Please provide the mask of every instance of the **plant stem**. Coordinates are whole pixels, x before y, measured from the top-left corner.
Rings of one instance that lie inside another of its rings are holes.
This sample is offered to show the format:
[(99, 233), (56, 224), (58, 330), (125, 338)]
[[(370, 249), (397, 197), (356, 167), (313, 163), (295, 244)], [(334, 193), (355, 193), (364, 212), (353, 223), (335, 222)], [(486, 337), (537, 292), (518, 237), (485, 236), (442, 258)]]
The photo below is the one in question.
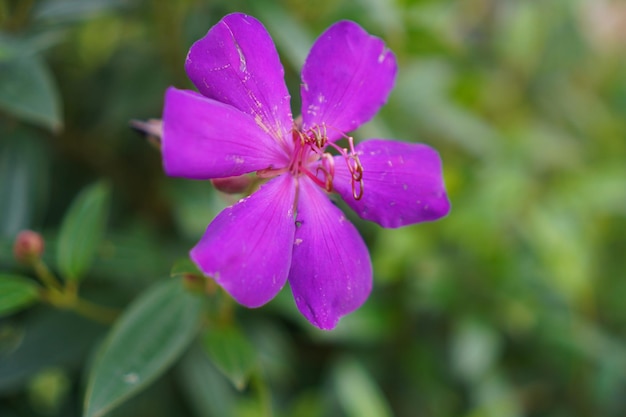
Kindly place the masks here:
[(38, 259), (33, 262), (33, 267), (38, 278), (46, 287), (61, 291), (63, 290), (63, 286), (61, 283), (54, 275), (47, 266), (41, 259)]
[(251, 375), (251, 381), (254, 385), (259, 397), (259, 400), (261, 408), (261, 415), (264, 417), (273, 417), (273, 412), (271, 400), (271, 395), (269, 390), (267, 386), (261, 377), (260, 371), (257, 366), (257, 370)]
[(109, 324), (113, 323), (120, 313), (117, 309), (102, 306), (81, 298), (76, 298), (71, 310), (85, 317), (104, 324)]
[(45, 285), (46, 289), (43, 293), (43, 298), (52, 305), (58, 308), (71, 310), (89, 319), (105, 324), (112, 324), (119, 314), (118, 310), (102, 306), (81, 298), (78, 294), (78, 282), (74, 281), (67, 281), (64, 286), (49, 269), (43, 260), (38, 259), (33, 262), (33, 267), (39, 280)]

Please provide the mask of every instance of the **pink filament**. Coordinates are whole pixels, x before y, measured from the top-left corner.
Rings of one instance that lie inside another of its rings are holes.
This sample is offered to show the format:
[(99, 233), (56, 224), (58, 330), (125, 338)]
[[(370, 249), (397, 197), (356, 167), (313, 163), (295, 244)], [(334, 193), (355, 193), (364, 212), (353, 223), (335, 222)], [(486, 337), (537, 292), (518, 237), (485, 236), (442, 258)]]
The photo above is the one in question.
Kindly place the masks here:
[[(354, 147), (354, 139), (340, 131), (340, 135), (347, 139), (349, 147), (344, 149), (328, 139), (326, 125), (312, 127), (305, 132), (301, 131), (301, 123), (299, 118), (294, 121), (293, 135), (294, 147), (289, 166), (282, 168), (270, 168), (257, 171), (257, 175), (262, 178), (268, 178), (288, 172), (295, 177), (304, 174), (319, 186), (329, 192), (333, 191), (333, 181), (335, 170), (335, 161), (332, 155), (324, 150), (328, 146), (334, 148), (344, 159), (351, 175), (352, 191), (353, 196), (357, 201), (363, 197), (363, 169), (357, 153)], [(315, 167), (314, 173), (311, 169), (316, 162), (320, 162)]]

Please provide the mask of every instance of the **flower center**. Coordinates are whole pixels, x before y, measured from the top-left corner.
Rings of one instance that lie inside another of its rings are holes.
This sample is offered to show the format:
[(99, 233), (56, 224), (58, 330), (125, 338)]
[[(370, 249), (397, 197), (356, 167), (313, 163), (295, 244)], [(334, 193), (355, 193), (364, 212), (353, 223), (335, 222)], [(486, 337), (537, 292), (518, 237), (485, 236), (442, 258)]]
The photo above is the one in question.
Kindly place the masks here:
[(361, 199), (363, 194), (363, 168), (354, 147), (354, 142), (353, 138), (343, 133), (340, 134), (348, 140), (349, 148), (343, 148), (328, 139), (326, 125), (312, 127), (305, 131), (302, 130), (301, 118), (294, 120), (294, 126), (292, 130), (292, 135), (294, 146), (290, 156), (290, 160), (287, 166), (279, 169), (271, 168), (257, 171), (257, 175), (263, 178), (268, 178), (288, 172), (296, 178), (303, 174), (328, 192), (333, 192), (333, 181), (335, 173), (335, 159), (333, 155), (325, 150), (328, 147), (334, 148), (344, 160), (351, 176), (352, 191), (353, 197), (357, 200)]
[(288, 169), (293, 176), (305, 175), (328, 192), (333, 191), (333, 182), (335, 171), (335, 159), (332, 154), (326, 151), (327, 146), (334, 148), (343, 158), (351, 175), (353, 196), (357, 201), (363, 196), (363, 168), (354, 147), (354, 141), (352, 137), (342, 134), (348, 141), (350, 148), (343, 148), (328, 139), (326, 124), (312, 127), (302, 132), (299, 120), (296, 120), (292, 132), (294, 144), (294, 151)]

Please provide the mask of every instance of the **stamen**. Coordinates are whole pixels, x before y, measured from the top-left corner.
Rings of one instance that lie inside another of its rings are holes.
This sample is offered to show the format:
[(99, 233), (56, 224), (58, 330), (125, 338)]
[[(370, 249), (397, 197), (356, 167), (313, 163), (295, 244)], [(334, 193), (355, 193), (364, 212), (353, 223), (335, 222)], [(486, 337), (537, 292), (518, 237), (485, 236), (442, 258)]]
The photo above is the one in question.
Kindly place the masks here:
[[(325, 179), (324, 181), (320, 180), (317, 176), (307, 169), (304, 168), (299, 171), (303, 173), (319, 186), (326, 189), (328, 184), (329, 178), (324, 168), (322, 167), (318, 167), (318, 170), (322, 170), (325, 174)], [(332, 178), (331, 180), (330, 179), (332, 185)]]
[[(360, 180), (358, 182), (352, 181), (352, 190), (353, 198), (358, 201), (362, 198), (363, 194), (363, 182), (364, 181)], [(356, 184), (358, 184), (358, 188), (357, 190)]]
[[(317, 172), (322, 171), (324, 175), (325, 181), (325, 185), (324, 187), (327, 192), (332, 192), (333, 188), (332, 181), (334, 177), (334, 160), (332, 156), (328, 153), (323, 153), (322, 156), (323, 159), (321, 164), (317, 167)], [(322, 166), (325, 164), (326, 166)]]
[[(329, 127), (324, 123), (310, 127), (307, 131), (302, 131), (302, 120), (299, 116), (294, 122), (293, 134), (294, 146), (293, 152), (289, 166), (281, 170), (271, 169), (262, 170), (257, 173), (263, 177), (277, 175), (288, 170), (296, 177), (303, 174), (330, 193), (333, 189), (333, 181), (335, 172), (334, 157), (324, 149), (328, 146), (334, 148), (344, 159), (350, 173), (353, 198), (357, 200), (361, 199), (363, 195), (363, 169), (354, 145), (354, 139), (335, 128)], [(349, 147), (344, 149), (328, 139), (328, 128), (335, 130), (348, 141)], [(314, 173), (308, 168), (316, 165)]]
[(351, 175), (351, 180), (353, 193), (353, 197), (357, 200), (361, 199), (363, 194), (363, 168), (354, 146), (354, 141), (353, 137), (346, 135), (342, 133), (342, 134), (348, 141), (349, 145), (349, 149), (340, 147), (333, 142), (329, 142), (328, 145), (336, 149), (346, 162), (346, 164)]

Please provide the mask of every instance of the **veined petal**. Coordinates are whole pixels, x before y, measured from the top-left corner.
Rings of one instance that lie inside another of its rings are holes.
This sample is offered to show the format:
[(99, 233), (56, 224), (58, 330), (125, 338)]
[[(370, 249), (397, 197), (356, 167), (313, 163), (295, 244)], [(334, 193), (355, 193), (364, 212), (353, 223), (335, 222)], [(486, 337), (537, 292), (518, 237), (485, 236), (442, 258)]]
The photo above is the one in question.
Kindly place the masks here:
[(369, 34), (356, 23), (349, 21), (342, 21), (333, 25), (320, 36), (313, 46), (305, 62), (302, 72), (302, 109), (304, 129), (325, 125), (334, 128), (327, 131), (328, 137), (333, 140), (339, 137), (337, 131), (346, 132), (352, 131), (365, 122), (371, 119), (385, 102), (393, 86), (397, 70), (395, 55), (386, 48), (382, 40)]
[(276, 295), (286, 282), (291, 262), (295, 228), (293, 207), (295, 195), (295, 188), (292, 177), (285, 174), (270, 181), (253, 194), (221, 212), (208, 227), (202, 239), (191, 251), (191, 258), (204, 274), (211, 277), (229, 293), (237, 302), (248, 307), (257, 307), (266, 303)]
[(233, 106), (250, 115), (260, 127), (276, 139), (290, 146), (292, 123), (289, 94), (284, 79), (284, 71), (272, 39), (262, 24), (253, 17), (238, 12), (226, 16), (208, 31), (204, 37), (193, 44), (187, 56), (185, 67), (188, 75), (200, 92), (205, 96)]
[(413, 144), (388, 140), (373, 139), (362, 142), (355, 147), (363, 168), (363, 191), (361, 200), (356, 200), (353, 196), (350, 173), (343, 158), (336, 157), (333, 187), (353, 210), (362, 218), (373, 221), (384, 227), (393, 228), (425, 221), (432, 221), (444, 216), (449, 212), (450, 206), (443, 179), (441, 161), (437, 152), (430, 147), (422, 144)]
[(288, 160), (286, 153), (266, 132), (262, 131), (250, 116), (231, 106), (204, 97), (197, 93), (170, 87), (166, 93), (163, 117), (162, 151), (165, 171), (168, 175), (196, 179), (222, 178), (247, 173), (275, 165), (286, 164)]
[(361, 306), (367, 298), (372, 288), (372, 267), (367, 247), (356, 229), (319, 188), (306, 179), (300, 179), (300, 184), (296, 231), (293, 252), (292, 265), (289, 274), (289, 280), (297, 307), (308, 320), (319, 328), (329, 330), (335, 327), (340, 318)]

